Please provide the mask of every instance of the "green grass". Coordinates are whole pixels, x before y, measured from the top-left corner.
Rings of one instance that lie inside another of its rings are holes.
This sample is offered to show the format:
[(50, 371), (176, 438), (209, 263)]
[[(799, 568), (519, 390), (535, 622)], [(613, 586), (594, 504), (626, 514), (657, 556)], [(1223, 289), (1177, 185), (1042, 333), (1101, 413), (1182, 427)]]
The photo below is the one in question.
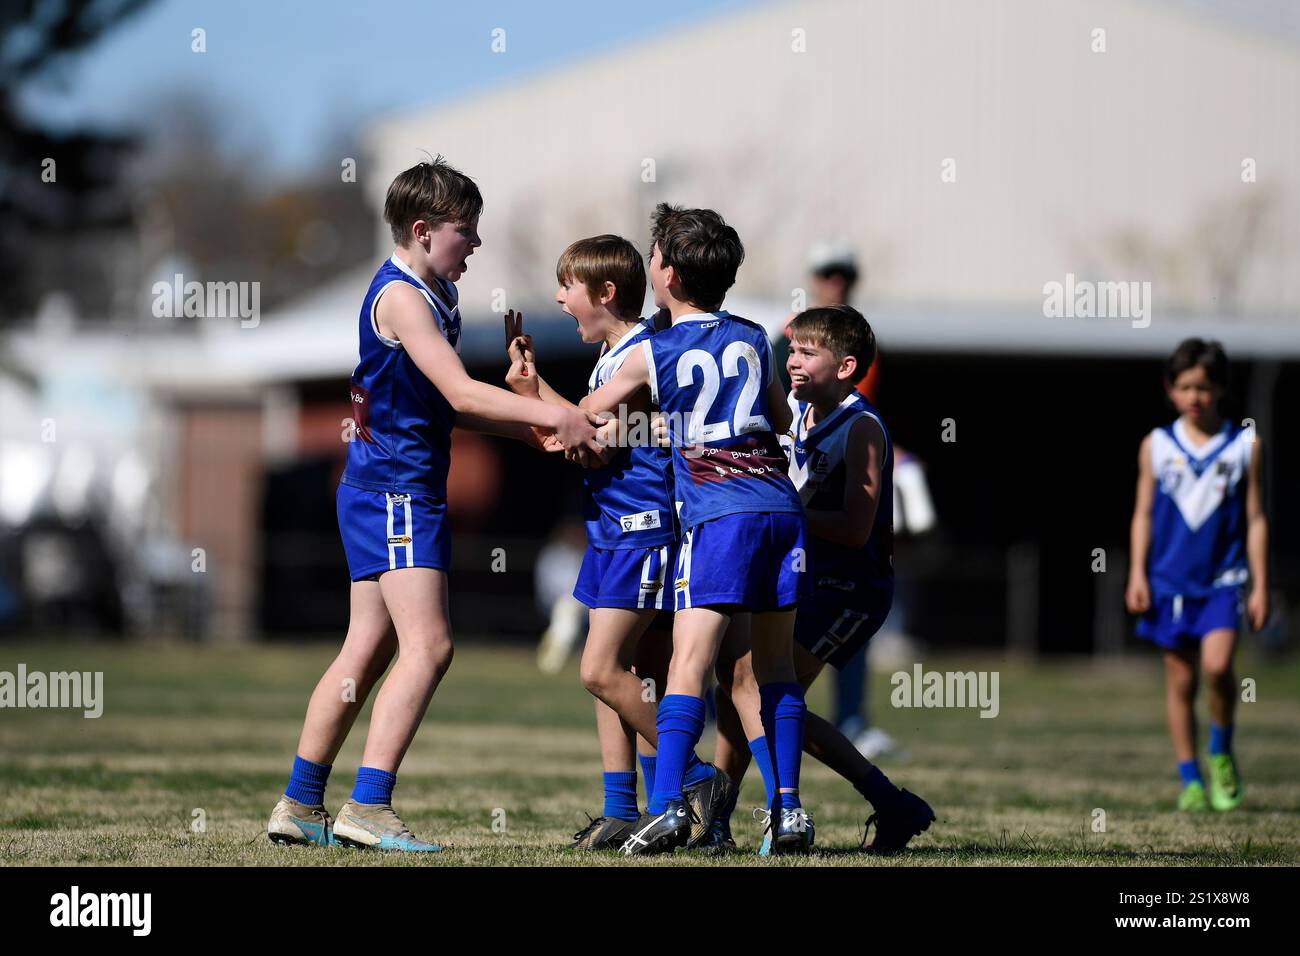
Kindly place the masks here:
[[(782, 865), (1239, 865), (1300, 863), (1300, 744), (1300, 666), (1244, 658), (1238, 676), (1256, 679), (1258, 701), (1240, 705), (1237, 750), (1248, 790), (1238, 812), (1192, 818), (1173, 812), (1178, 786), (1163, 718), (1162, 673), (1154, 656), (1139, 656), (1103, 665), (1081, 660), (1035, 667), (999, 658), (925, 659), (927, 670), (999, 670), (1002, 709), (995, 719), (980, 719), (975, 710), (893, 709), (888, 672), (872, 675), (875, 719), (907, 746), (907, 757), (881, 762), (892, 779), (929, 799), (939, 819), (903, 856), (880, 862), (855, 851), (868, 808), (850, 786), (808, 759), (804, 764), (803, 797), (817, 820), (819, 854), (804, 860), (761, 861), (751, 852), (716, 862), (685, 854), (643, 861), (560, 852), (557, 848), (598, 809), (600, 768), (590, 700), (578, 683), (575, 665), (557, 678), (537, 673), (529, 650), (485, 648), (465, 640), (402, 769), (396, 805), (417, 834), (453, 845), (452, 852), (419, 858), (274, 846), (264, 838), (265, 819), (284, 786), (307, 697), (334, 652), (328, 645), (195, 648), (171, 645), (3, 645), (0, 669), (104, 671), (105, 713), (97, 720), (69, 711), (0, 709), (0, 862), (12, 865)], [(327, 800), (333, 810), (345, 799), (361, 754), (367, 711), (338, 759)], [(746, 808), (763, 804), (760, 780), (749, 774), (734, 823), (737, 839), (752, 851), (760, 835)], [(1106, 811), (1105, 833), (1091, 829), (1096, 808)], [(825, 709), (825, 687), (817, 687), (810, 699), (814, 709)], [(196, 808), (206, 816), (205, 832), (190, 828)], [(711, 755), (712, 731), (701, 745)]]

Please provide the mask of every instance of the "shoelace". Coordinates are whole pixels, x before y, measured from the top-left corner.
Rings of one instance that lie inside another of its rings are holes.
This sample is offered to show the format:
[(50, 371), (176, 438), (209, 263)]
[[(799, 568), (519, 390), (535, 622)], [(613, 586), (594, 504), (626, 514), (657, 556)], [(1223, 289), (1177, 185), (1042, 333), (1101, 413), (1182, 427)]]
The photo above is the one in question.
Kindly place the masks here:
[(392, 817), (396, 824), (397, 837), (400, 838), (404, 836), (408, 836), (415, 840), (414, 834), (400, 817), (396, 813), (391, 805), (385, 805), (381, 808), (387, 811)]
[(761, 820), (764, 832), (768, 831), (772, 828), (771, 815), (770, 809), (757, 807), (752, 809), (752, 815), (755, 820)]
[(860, 850), (868, 847), (867, 839), (870, 834), (870, 827), (875, 823), (878, 838), (880, 833), (879, 814), (874, 811), (864, 824), (863, 835), (859, 846)]
[(584, 815), (588, 817), (589, 823), (579, 831), (573, 834), (573, 838), (575, 842), (580, 841), (589, 835), (600, 823), (605, 817), (593, 818), (584, 811)]

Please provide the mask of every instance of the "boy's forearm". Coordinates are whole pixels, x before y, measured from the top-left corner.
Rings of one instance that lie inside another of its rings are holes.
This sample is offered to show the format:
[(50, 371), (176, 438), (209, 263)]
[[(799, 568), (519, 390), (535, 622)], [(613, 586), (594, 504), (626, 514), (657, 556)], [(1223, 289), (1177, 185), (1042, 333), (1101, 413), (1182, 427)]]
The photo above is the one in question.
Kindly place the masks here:
[(1267, 590), (1268, 585), (1267, 570), (1267, 522), (1262, 514), (1250, 519), (1247, 535), (1247, 554), (1251, 577), (1252, 586), (1257, 589)]
[(560, 423), (560, 410), (555, 406), (533, 398), (522, 396), (469, 378), (457, 393), (453, 405), (458, 412), (495, 422), (513, 422), (550, 429), (558, 427)]
[(1150, 518), (1145, 516), (1135, 516), (1131, 525), (1130, 540), (1130, 578), (1144, 579), (1146, 575), (1146, 566), (1150, 542)]
[(535, 448), (542, 448), (533, 426), (513, 421), (495, 421), (468, 414), (457, 414), (456, 427), (484, 434), (489, 434), (518, 440)]
[(538, 374), (538, 386), (540, 398), (544, 401), (553, 404), (573, 408), (578, 408), (575, 404), (569, 401), (557, 392)]

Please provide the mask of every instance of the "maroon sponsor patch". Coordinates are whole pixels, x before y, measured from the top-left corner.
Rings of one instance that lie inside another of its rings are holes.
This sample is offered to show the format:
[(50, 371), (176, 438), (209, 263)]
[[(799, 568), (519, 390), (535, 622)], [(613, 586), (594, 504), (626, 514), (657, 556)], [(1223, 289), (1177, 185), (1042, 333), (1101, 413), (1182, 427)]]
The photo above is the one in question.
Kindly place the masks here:
[(748, 435), (724, 444), (693, 445), (682, 448), (680, 453), (695, 484), (746, 479), (768, 479), (787, 476), (788, 462), (775, 436), (769, 432), (759, 435)]
[(367, 388), (354, 383), (350, 385), (352, 413), (356, 438), (367, 443), (373, 443), (374, 440), (368, 425), (370, 398)]

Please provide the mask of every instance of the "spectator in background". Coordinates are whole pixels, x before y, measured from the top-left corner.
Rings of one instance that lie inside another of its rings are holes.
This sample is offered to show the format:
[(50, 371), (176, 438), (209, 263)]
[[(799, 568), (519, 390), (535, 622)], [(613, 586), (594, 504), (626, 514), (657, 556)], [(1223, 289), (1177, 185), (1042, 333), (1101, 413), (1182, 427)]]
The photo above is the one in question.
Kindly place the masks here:
[(535, 566), (534, 587), (538, 606), (549, 622), (538, 646), (538, 667), (546, 674), (557, 674), (563, 669), (579, 639), (585, 635), (587, 627), (587, 607), (576, 599), (572, 594), (582, 563), (587, 542), (584, 524), (573, 518), (566, 518), (556, 528), (538, 554)]

